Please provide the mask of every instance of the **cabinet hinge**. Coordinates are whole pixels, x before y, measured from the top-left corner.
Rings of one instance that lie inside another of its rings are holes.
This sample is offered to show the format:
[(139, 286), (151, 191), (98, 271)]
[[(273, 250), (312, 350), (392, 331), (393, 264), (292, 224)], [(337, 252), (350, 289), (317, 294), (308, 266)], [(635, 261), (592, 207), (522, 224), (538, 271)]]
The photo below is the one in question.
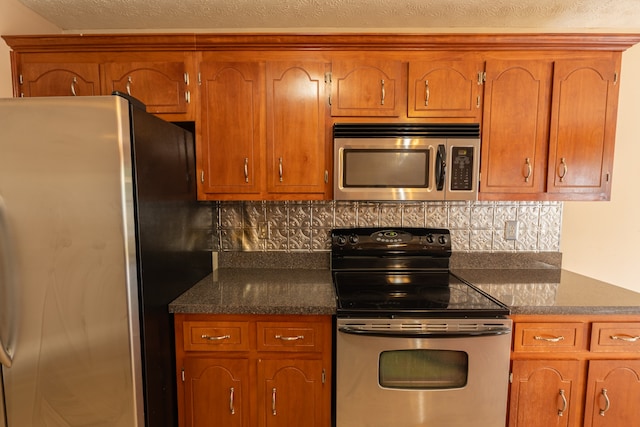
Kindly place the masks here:
[(614, 72), (614, 75), (613, 84), (616, 85), (618, 81), (618, 72)]
[(610, 180), (610, 174), (608, 171), (606, 174), (605, 180), (606, 178), (606, 182), (609, 182)]
[(513, 383), (513, 374), (512, 371), (509, 375), (509, 383)]
[(482, 72), (478, 72), (478, 79), (477, 84), (480, 85), (484, 84), (486, 81), (486, 72), (480, 71)]
[(325, 384), (326, 382), (326, 371), (323, 367), (322, 372), (322, 384)]
[(185, 382), (185, 373), (184, 368), (181, 368), (181, 378), (182, 382)]
[(189, 85), (190, 81), (189, 77), (189, 73), (187, 72), (185, 72), (184, 75), (184, 81), (186, 85)]
[(324, 181), (326, 185), (329, 181), (329, 174), (328, 170), (325, 170), (324, 173)]
[(23, 85), (23, 76), (21, 73), (19, 76), (19, 84), (22, 85)]

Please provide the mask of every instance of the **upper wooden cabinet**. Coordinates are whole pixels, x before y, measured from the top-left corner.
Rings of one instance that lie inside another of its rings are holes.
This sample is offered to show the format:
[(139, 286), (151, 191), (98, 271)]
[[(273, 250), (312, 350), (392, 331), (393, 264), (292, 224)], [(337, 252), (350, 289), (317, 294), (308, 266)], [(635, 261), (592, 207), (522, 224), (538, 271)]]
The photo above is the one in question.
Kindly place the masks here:
[(530, 53), (513, 58), (505, 57), (487, 59), (487, 68), (482, 138), (482, 155), (480, 199), (491, 200), (517, 199), (523, 200), (608, 200), (610, 196), (618, 93), (618, 79), (621, 55), (610, 52), (577, 55), (565, 54), (566, 59), (558, 59), (541, 52), (534, 55)]
[(419, 60), (411, 60), (408, 65), (408, 117), (445, 118), (468, 118), (471, 122), (481, 122), (484, 61), (479, 55), (454, 53), (432, 53), (426, 54)]
[(617, 84), (620, 67), (620, 57), (606, 53), (578, 59), (561, 59), (554, 61), (553, 93), (549, 145), (548, 192), (569, 194), (576, 198), (586, 195), (593, 199), (609, 200), (613, 160), (619, 85)]
[(199, 156), (197, 160), (200, 173), (199, 198), (207, 200), (324, 199), (329, 195), (329, 168), (330, 160), (326, 130), (327, 114), (327, 97), (325, 93), (325, 73), (328, 65), (323, 62), (274, 60), (233, 62), (209, 61), (215, 57), (205, 54), (200, 65), (201, 97), (200, 120), (202, 124), (197, 144)]
[[(54, 58), (47, 54), (43, 55), (25, 55), (20, 65), (19, 83), (16, 88), (17, 95), (27, 97), (52, 96), (91, 96), (100, 94), (100, 80), (99, 65), (95, 63), (83, 62), (74, 62), (75, 58), (69, 55), (64, 55)], [(61, 62), (48, 62), (56, 59)]]
[(357, 116), (398, 117), (403, 113), (404, 99), (406, 77), (406, 64), (398, 60), (369, 59), (347, 60), (340, 59), (332, 62), (331, 85), (332, 85), (331, 116)]
[(148, 112), (156, 114), (190, 114), (191, 98), (191, 81), (193, 73), (190, 55), (178, 54), (168, 54), (164, 57), (158, 56), (149, 61), (117, 62), (109, 62), (101, 64), (103, 75), (103, 94), (107, 94), (117, 91), (128, 94), (142, 101), (146, 106)]

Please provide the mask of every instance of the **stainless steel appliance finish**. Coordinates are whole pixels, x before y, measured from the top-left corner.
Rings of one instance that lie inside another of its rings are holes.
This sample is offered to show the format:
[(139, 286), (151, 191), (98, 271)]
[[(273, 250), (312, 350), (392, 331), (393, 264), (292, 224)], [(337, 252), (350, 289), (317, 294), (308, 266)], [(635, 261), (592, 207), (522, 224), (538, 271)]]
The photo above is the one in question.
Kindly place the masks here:
[(511, 333), (511, 321), (507, 319), (371, 319), (339, 318), (337, 322), (336, 355), (337, 364), (336, 381), (337, 427), (413, 427), (418, 426), (441, 427), (496, 427), (505, 425), (506, 415)]
[(334, 199), (339, 200), (477, 200), (479, 175), (480, 141), (478, 124), (363, 124), (339, 123), (334, 126)]
[(336, 427), (415, 427), (419, 426), (440, 427), (496, 427), (505, 426), (512, 322), (505, 316), (510, 312), (505, 305), (450, 272), (451, 238), (448, 230), (424, 228), (353, 228), (333, 230), (331, 261), (333, 278), (337, 296), (336, 367)]
[(82, 426), (127, 427), (176, 425), (172, 324), (166, 305), (211, 270), (211, 254), (199, 245), (195, 227), (202, 212), (196, 201), (193, 134), (148, 114), (136, 102), (117, 96), (89, 97), (0, 99), (0, 320), (0, 353), (4, 415), (0, 419), (2, 427)]

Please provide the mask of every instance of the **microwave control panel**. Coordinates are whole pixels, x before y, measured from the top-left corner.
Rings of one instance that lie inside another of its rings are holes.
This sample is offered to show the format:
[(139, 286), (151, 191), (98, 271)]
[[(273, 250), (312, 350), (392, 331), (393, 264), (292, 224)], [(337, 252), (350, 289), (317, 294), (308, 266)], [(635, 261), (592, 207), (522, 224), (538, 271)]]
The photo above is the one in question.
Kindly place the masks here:
[(474, 147), (452, 146), (451, 151), (450, 178), (450, 190), (457, 191), (471, 191), (473, 188), (473, 183), (474, 151)]

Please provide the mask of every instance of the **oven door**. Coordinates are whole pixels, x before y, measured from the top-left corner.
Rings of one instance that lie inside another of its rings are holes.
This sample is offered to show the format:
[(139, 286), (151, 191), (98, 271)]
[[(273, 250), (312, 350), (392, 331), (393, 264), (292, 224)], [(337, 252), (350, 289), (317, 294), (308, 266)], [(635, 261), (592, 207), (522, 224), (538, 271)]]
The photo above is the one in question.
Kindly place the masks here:
[(337, 323), (336, 360), (336, 427), (416, 427), (420, 426), (475, 427), (505, 426), (507, 401), (511, 331), (511, 321), (507, 319), (339, 319)]

